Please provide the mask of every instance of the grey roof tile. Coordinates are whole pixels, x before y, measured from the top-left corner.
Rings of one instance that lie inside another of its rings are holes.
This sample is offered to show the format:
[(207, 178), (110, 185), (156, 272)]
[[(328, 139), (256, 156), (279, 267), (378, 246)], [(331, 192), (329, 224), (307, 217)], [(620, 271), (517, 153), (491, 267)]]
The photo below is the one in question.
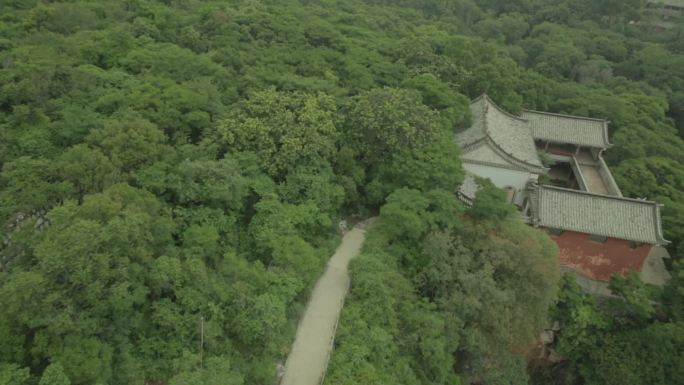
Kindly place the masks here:
[(457, 134), (455, 140), (463, 150), (463, 155), (483, 141), (486, 141), (494, 146), (499, 154), (522, 167), (535, 172), (541, 172), (544, 168), (538, 156), (536, 147), (526, 120), (507, 113), (494, 104), (485, 94), (471, 102), (470, 107), (473, 121), (471, 127)]
[(486, 142), (480, 142), (480, 144), (470, 147), (467, 152), (464, 152), (461, 158), (464, 163), (472, 163), (488, 165), (511, 169), (527, 169), (524, 165), (511, 159), (510, 157), (504, 154), (493, 145), (489, 144)]
[(521, 117), (528, 119), (533, 138), (559, 143), (569, 143), (589, 147), (606, 148), (610, 146), (607, 130), (607, 122), (604, 120), (543, 112), (528, 110), (523, 110)]
[(663, 237), (660, 216), (660, 206), (654, 202), (613, 196), (593, 194), (587, 192), (562, 188), (553, 186), (539, 185), (533, 190), (531, 199), (534, 221), (538, 226), (562, 229), (603, 236), (654, 244), (665, 244), (669, 243)]

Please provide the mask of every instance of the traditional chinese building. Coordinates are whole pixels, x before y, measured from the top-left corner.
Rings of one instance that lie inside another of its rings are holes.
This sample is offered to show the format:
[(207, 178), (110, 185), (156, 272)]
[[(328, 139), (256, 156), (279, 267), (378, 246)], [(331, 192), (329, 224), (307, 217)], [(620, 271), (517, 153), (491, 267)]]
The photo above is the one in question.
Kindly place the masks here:
[(467, 176), (457, 195), (467, 204), (472, 203), (478, 187), (475, 176), (489, 179), (497, 186), (507, 191), (509, 201), (518, 207), (526, 221), (534, 226), (546, 228), (558, 246), (562, 268), (577, 273), (578, 280), (586, 290), (599, 294), (609, 294), (607, 284), (613, 272), (624, 275), (631, 271), (639, 272), (643, 281), (661, 286), (670, 278), (661, 259), (669, 257), (664, 247), (669, 242), (664, 239), (661, 226), (660, 205), (646, 200), (624, 198), (602, 156), (603, 152), (611, 146), (608, 139), (608, 122), (603, 120), (526, 110), (518, 117), (502, 110), (485, 94), (471, 102), (472, 126), (454, 136), (461, 149), (462, 162)]
[(684, 13), (684, 0), (648, 0), (646, 3), (646, 8), (652, 13), (659, 15), (664, 19), (669, 19), (681, 17)]
[(647, 0), (645, 9), (642, 15), (642, 19), (635, 24), (649, 27), (652, 29), (664, 31), (676, 28), (677, 24), (677, 21), (684, 17), (684, 0)]

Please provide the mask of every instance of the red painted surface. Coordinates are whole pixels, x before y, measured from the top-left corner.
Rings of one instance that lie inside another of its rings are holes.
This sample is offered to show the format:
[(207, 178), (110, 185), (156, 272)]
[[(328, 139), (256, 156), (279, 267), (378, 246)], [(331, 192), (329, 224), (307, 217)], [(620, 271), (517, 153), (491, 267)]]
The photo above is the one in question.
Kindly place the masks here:
[(652, 247), (650, 243), (632, 249), (629, 241), (610, 237), (605, 243), (593, 242), (588, 234), (569, 231), (565, 231), (559, 235), (550, 237), (558, 244), (560, 252), (560, 263), (574, 269), (588, 277), (595, 280), (609, 281), (612, 274), (616, 272), (624, 276), (630, 271), (640, 271)]

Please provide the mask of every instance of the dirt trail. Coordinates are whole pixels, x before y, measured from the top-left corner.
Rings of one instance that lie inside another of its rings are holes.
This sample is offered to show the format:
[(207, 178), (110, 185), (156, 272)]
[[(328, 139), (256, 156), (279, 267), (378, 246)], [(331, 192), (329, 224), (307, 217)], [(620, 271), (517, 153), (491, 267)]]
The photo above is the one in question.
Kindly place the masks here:
[(325, 272), (316, 284), (304, 315), (300, 321), (297, 331), (296, 338), (285, 365), (285, 370), (280, 385), (319, 385), (326, 370), (328, 361), (331, 351), (337, 323), (349, 285), (348, 262), (359, 253), (365, 237), (365, 230), (356, 227), (345, 234), (340, 245), (329, 261)]

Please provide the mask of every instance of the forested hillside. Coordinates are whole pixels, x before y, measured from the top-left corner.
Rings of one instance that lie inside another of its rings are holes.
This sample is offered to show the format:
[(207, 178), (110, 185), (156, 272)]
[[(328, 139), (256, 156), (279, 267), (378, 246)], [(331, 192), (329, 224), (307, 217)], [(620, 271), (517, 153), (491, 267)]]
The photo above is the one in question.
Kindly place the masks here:
[[(309, 291), (337, 242), (337, 220), (380, 214), (363, 254), (352, 263), (352, 284), (327, 377), (327, 384), (611, 384), (678, 384), (684, 377), (684, 215), (684, 23), (668, 31), (653, 30), (639, 0), (365, 0), (123, 0), (2, 0), (0, 8), (0, 385), (115, 384), (274, 384), (277, 365), (285, 359)], [(671, 245), (673, 281), (662, 291), (646, 286), (634, 277), (613, 280), (615, 298), (602, 304), (585, 295), (567, 277), (559, 281), (555, 246), (542, 232), (526, 227), (503, 201), (502, 192), (486, 184), (470, 209), (461, 208), (453, 193), (464, 177), (452, 133), (469, 124), (468, 101), (484, 92), (513, 114), (527, 108), (609, 119), (613, 144), (607, 158), (624, 195), (664, 202), (663, 227)], [(568, 359), (557, 366), (527, 369), (525, 349), (551, 318), (564, 324), (555, 348)]]

